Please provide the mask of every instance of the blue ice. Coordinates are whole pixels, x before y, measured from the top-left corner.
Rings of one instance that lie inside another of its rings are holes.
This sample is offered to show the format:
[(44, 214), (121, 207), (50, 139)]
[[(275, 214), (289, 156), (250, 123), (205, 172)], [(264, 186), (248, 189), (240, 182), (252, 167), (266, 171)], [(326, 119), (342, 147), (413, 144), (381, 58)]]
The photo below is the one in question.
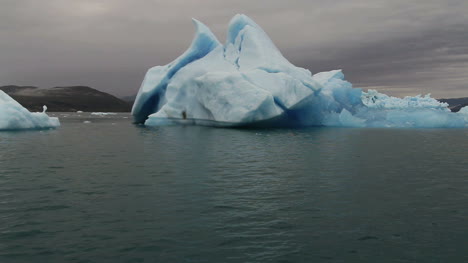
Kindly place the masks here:
[(402, 98), (391, 97), (373, 90), (363, 91), (345, 80), (341, 69), (312, 75), (310, 71), (293, 65), (284, 57), (261, 27), (245, 15), (236, 15), (230, 23), (225, 44), (221, 44), (207, 26), (193, 19), (196, 29), (195, 38), (187, 51), (170, 64), (149, 69), (143, 81), (132, 110), (134, 121), (150, 126), (174, 124), (186, 124), (231, 127), (253, 126), (266, 127), (342, 126), (349, 127), (468, 127), (468, 109), (463, 109), (458, 113), (451, 113), (447, 104), (439, 102), (428, 95)]

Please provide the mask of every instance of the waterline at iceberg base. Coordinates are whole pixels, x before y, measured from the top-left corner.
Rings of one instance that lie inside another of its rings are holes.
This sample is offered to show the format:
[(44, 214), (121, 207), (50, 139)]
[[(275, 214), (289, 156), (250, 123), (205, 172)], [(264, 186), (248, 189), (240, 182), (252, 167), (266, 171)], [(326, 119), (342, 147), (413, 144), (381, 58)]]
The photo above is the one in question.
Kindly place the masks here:
[(293, 127), (316, 126), (376, 127), (468, 127), (468, 109), (464, 108), (458, 113), (451, 113), (447, 104), (439, 102), (429, 96), (406, 97), (402, 99), (388, 96), (373, 90), (366, 92), (356, 88), (346, 81), (341, 70), (323, 72), (313, 75), (308, 70), (295, 66), (285, 59), (261, 27), (245, 15), (236, 15), (230, 22), (225, 45), (221, 44), (211, 31), (199, 21), (193, 20), (196, 27), (196, 35), (189, 49), (174, 61), (166, 66), (155, 66), (147, 72), (132, 109), (132, 113), (135, 122), (151, 126), (178, 124), (186, 124), (231, 127)]
[(25, 108), (12, 98), (2, 91), (0, 89), (0, 131), (9, 130), (16, 130), (39, 129), (55, 128), (61, 125), (60, 124), (59, 119), (55, 117), (49, 117), (45, 112), (47, 108), (44, 106), (44, 112), (31, 113)]

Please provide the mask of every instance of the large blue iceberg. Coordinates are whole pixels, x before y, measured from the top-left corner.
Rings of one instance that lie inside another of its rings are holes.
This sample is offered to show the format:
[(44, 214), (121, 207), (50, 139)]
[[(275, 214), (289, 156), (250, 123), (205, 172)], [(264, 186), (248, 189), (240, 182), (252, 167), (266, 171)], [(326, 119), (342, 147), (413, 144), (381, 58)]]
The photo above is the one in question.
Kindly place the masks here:
[(2, 91), (0, 89), (0, 131), (5, 130), (15, 130), (34, 129), (38, 129), (55, 128), (61, 125), (57, 117), (50, 117), (45, 113), (46, 109), (44, 105), (44, 112), (30, 113), (26, 108), (22, 107), (19, 103)]
[(402, 99), (388, 96), (373, 90), (366, 92), (352, 87), (351, 83), (345, 81), (341, 69), (312, 75), (308, 70), (295, 66), (285, 59), (261, 27), (245, 15), (236, 15), (230, 22), (226, 44), (221, 44), (210, 30), (199, 21), (193, 20), (196, 27), (196, 35), (189, 49), (174, 61), (166, 66), (157, 66), (150, 69), (145, 76), (132, 110), (135, 122), (151, 126), (174, 124), (188, 124), (230, 127), (292, 127), (315, 126), (380, 127), (466, 127), (468, 122), (468, 110), (464, 109), (459, 113), (451, 113), (446, 104), (427, 96), (406, 97)]

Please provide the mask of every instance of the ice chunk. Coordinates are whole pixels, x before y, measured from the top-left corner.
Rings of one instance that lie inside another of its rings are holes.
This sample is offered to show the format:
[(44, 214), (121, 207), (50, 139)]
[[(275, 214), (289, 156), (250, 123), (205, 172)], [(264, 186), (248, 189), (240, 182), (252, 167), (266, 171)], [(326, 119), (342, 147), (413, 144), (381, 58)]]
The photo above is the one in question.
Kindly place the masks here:
[(458, 113), (458, 114), (462, 115), (462, 116), (464, 119), (468, 127), (468, 106), (466, 106), (461, 109), (460, 110)]
[(49, 117), (46, 113), (47, 108), (45, 105), (43, 108), (43, 112), (31, 113), (8, 95), (2, 91), (0, 91), (0, 130), (12, 130), (31, 129), (35, 129), (54, 128), (60, 126), (59, 118), (53, 117)]
[(430, 109), (428, 108), (436, 109), (440, 109), (448, 112), (448, 103), (442, 103), (430, 97), (430, 94), (423, 97), (420, 95), (413, 97), (408, 96), (403, 98), (404, 99), (389, 96), (378, 92), (375, 90), (368, 90), (368, 93), (363, 93), (362, 98), (363, 103), (369, 108), (390, 109), (412, 109), (421, 108)]
[(459, 110), (459, 113), (464, 115), (468, 115), (468, 106), (466, 106), (462, 108)]
[(445, 103), (440, 103), (428, 95), (402, 98), (391, 97), (373, 90), (364, 92), (345, 80), (341, 70), (317, 73), (313, 75), (307, 70), (293, 65), (284, 57), (261, 27), (245, 15), (236, 15), (229, 24), (226, 43), (222, 45), (208, 28), (195, 19), (196, 33), (191, 45), (185, 53), (168, 65), (151, 68), (146, 74), (133, 107), (132, 112), (135, 122), (151, 126), (177, 124), (190, 124), (220, 126), (261, 126), (265, 127), (304, 126), (390, 127), (466, 127), (468, 115), (466, 108), (459, 114), (451, 113)]
[(352, 127), (364, 127), (366, 126), (365, 121), (365, 119), (361, 119), (357, 117), (352, 115), (348, 110), (344, 109), (343, 109), (339, 116), (339, 121), (343, 126)]

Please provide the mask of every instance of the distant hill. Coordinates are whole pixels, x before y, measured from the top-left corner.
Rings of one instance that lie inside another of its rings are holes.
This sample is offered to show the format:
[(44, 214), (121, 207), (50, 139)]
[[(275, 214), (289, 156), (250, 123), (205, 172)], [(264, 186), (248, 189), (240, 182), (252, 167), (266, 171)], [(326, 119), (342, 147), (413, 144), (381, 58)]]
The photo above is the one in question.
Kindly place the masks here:
[(132, 96), (128, 96), (120, 97), (121, 100), (122, 98), (122, 100), (127, 102), (133, 105), (133, 104), (135, 100), (137, 95), (130, 95)]
[(99, 91), (89, 87), (83, 86), (57, 87), (46, 89), (41, 89), (31, 86), (17, 86), (12, 85), (0, 87), (0, 90), (2, 90), (29, 110), (32, 111), (42, 111), (42, 106), (45, 105), (48, 107), (48, 111), (53, 112), (72, 112), (76, 111), (95, 112), (129, 112), (131, 109), (131, 104), (107, 93)]
[(449, 108), (450, 108), (452, 112), (457, 112), (462, 108), (466, 106), (468, 106), (468, 97), (464, 97), (466, 98), (459, 98), (443, 99), (439, 99), (440, 102), (444, 102), (449, 104)]

